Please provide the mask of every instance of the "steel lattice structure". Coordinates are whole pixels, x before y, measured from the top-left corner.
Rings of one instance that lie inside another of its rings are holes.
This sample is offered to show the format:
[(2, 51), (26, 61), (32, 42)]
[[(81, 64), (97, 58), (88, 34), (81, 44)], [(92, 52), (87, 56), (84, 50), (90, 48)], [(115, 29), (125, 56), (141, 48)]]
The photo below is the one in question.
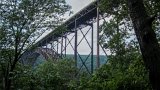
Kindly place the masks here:
[[(69, 46), (73, 49), (74, 53), (75, 64), (78, 68), (77, 63), (77, 58), (80, 58), (82, 64), (79, 66), (79, 70), (80, 72), (83, 66), (89, 74), (92, 74), (95, 68), (93, 64), (94, 63), (93, 58), (94, 50), (93, 45), (94, 37), (93, 38), (94, 31), (93, 33), (94, 27), (93, 29), (94, 23), (97, 23), (97, 58), (96, 63), (97, 61), (97, 69), (100, 65), (99, 48), (103, 46), (98, 42), (100, 41), (99, 30), (99, 20), (103, 18), (104, 16), (103, 14), (99, 13), (98, 2), (99, 1), (94, 1), (83, 9), (77, 13), (65, 22), (63, 25), (67, 27), (67, 31), (66, 31), (62, 33), (56, 33), (56, 29), (54, 30), (42, 39), (35, 44), (36, 47), (42, 47), (49, 48), (46, 46), (50, 45), (51, 49), (55, 51), (60, 58), (66, 57), (67, 47)], [(82, 42), (82, 40), (85, 40), (89, 48), (90, 52), (86, 58), (84, 59), (83, 59), (78, 51), (78, 47)], [(83, 38), (80, 39), (80, 41), (77, 40), (78, 38), (77, 32), (80, 32), (83, 37)], [(89, 69), (86, 65), (86, 61), (87, 61), (90, 56), (90, 67)], [(90, 27), (89, 28), (85, 33), (82, 29), (86, 27)], [(90, 34), (91, 38), (90, 42), (86, 36), (88, 34)], [(68, 35), (72, 35), (70, 34), (75, 34), (69, 40)], [(106, 54), (105, 50), (103, 49), (105, 54)], [(74, 44), (70, 42), (73, 41), (74, 43)]]

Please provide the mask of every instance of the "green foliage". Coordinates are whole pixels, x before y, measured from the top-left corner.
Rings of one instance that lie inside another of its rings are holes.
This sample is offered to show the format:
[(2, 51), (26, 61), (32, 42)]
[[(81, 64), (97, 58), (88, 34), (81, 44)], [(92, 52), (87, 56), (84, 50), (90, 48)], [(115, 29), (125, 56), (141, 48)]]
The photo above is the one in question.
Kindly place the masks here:
[[(135, 49), (128, 48), (128, 50), (124, 51), (123, 50), (123, 55), (116, 55), (118, 54), (110, 55), (108, 58), (108, 63), (104, 65), (94, 73), (92, 78), (85, 82), (84, 81), (82, 85), (82, 86), (86, 88), (82, 90), (151, 90), (150, 84), (149, 82), (148, 73), (144, 66), (141, 56), (141, 54)], [(83, 85), (84, 83), (86, 85), (84, 86)]]
[(67, 32), (67, 28), (63, 25), (59, 26), (56, 30), (56, 32), (55, 30), (53, 34), (58, 37), (59, 37), (65, 33)]
[[(0, 65), (4, 68), (3, 73), (6, 73), (2, 76), (5, 78), (5, 88), (11, 89), (10, 88), (10, 87), (12, 83), (12, 79), (9, 78), (11, 78), (17, 74), (14, 70), (23, 53), (24, 52), (31, 47), (33, 48), (32, 45), (35, 44), (36, 40), (47, 30), (51, 30), (57, 27), (64, 19), (62, 17), (65, 13), (66, 12), (70, 10), (70, 6), (66, 4), (65, 0), (1, 0), (0, 3), (0, 34), (1, 32), (0, 39), (0, 53), (4, 53), (0, 55)], [(8, 51), (10, 52), (5, 52)]]
[[(101, 9), (103, 12), (108, 14), (109, 15), (113, 15), (117, 14), (116, 12), (118, 11), (118, 14), (121, 15), (127, 15), (122, 17), (128, 17), (128, 12), (129, 12), (127, 7), (127, 3), (126, 0), (100, 0), (100, 5)], [(151, 15), (159, 14), (160, 6), (160, 1), (158, 0), (142, 0), (144, 1), (144, 5), (147, 10), (148, 14)]]
[[(34, 68), (28, 66), (24, 66), (20, 64), (16, 64), (16, 70), (13, 72), (6, 72), (6, 68), (10, 69), (9, 63), (13, 63), (14, 54), (15, 56), (19, 51), (15, 52), (16, 46), (22, 53), (26, 47), (32, 43), (32, 40), (37, 40), (32, 37), (40, 34), (39, 32), (46, 30), (55, 28), (59, 23), (59, 22), (63, 20), (58, 17), (65, 13), (64, 12), (69, 10), (70, 7), (66, 5), (65, 0), (18, 0), (15, 5), (14, 2), (12, 6), (10, 2), (3, 4), (1, 2), (0, 9), (1, 16), (2, 21), (0, 25), (0, 32), (3, 32), (0, 36), (0, 53), (0, 77), (4, 77), (9, 73), (13, 73), (13, 77), (8, 77), (13, 80), (12, 86), (15, 90), (19, 89), (26, 90), (37, 90), (41, 89), (46, 90), (90, 90), (152, 90), (149, 82), (148, 73), (144, 66), (138, 44), (134, 34), (133, 27), (128, 15), (128, 10), (126, 0), (100, 0), (101, 11), (107, 13), (108, 17), (112, 18), (108, 21), (103, 23), (101, 27), (101, 32), (104, 33), (101, 37), (100, 43), (103, 44), (104, 48), (109, 50), (110, 54), (107, 58), (108, 62), (95, 72), (92, 77), (85, 73), (80, 73), (79, 78), (75, 77), (77, 71), (74, 66), (74, 62), (69, 60), (61, 60), (54, 62), (50, 60)], [(160, 9), (160, 0), (143, 0), (148, 13), (152, 16), (159, 13)], [(58, 36), (62, 34), (66, 31), (66, 27), (60, 26), (54, 34)], [(159, 22), (160, 21), (156, 20), (153, 26), (155, 30), (159, 33)], [(4, 78), (0, 78), (0, 81), (4, 81)], [(3, 83), (1, 83), (0, 87), (3, 87)], [(15, 39), (17, 41), (15, 44)], [(46, 20), (50, 19), (50, 21)]]
[[(36, 68), (36, 73), (37, 77), (41, 77), (42, 78), (40, 82), (42, 83), (42, 86), (48, 86), (44, 88), (53, 87), (51, 88), (55, 87), (57, 89), (67, 88), (70, 82), (70, 80), (74, 79), (74, 77), (76, 70), (74, 66), (74, 62), (69, 60), (61, 60), (63, 61), (58, 61), (57, 63), (47, 62), (43, 64)], [(59, 87), (60, 86), (62, 87)]]
[[(119, 59), (114, 59), (114, 61), (115, 62), (109, 61), (113, 63), (110, 63), (103, 66), (94, 74), (92, 79), (87, 83), (89, 83), (89, 87), (93, 89), (94, 90), (150, 90), (150, 85), (148, 79), (148, 74), (144, 67), (142, 62), (141, 61), (140, 57), (136, 57), (139, 55), (135, 55), (137, 56), (129, 60), (133, 62), (129, 63), (125, 63), (123, 66), (119, 63), (115, 61)], [(125, 66), (125, 70), (124, 68)]]
[[(7, 42), (4, 45), (8, 44), (8, 47), (13, 47), (15, 50), (15, 47), (14, 46), (18, 46), (18, 49), (24, 51), (25, 48), (28, 47), (34, 43), (46, 30), (50, 30), (56, 28), (63, 20), (62, 15), (71, 8), (67, 5), (65, 1), (66, 0), (17, 0), (15, 1), (5, 0), (0, 3), (1, 22), (1, 26), (0, 30), (2, 30), (7, 37), (3, 37), (3, 41)], [(18, 45), (14, 45), (15, 43), (16, 41)]]
[(47, 61), (42, 64), (41, 64), (35, 68), (28, 66), (16, 65), (18, 66), (16, 70), (16, 76), (14, 78), (14, 83), (13, 85), (14, 89), (31, 90), (42, 90), (40, 89), (47, 90), (62, 90), (72, 88), (72, 87), (74, 83), (75, 78), (76, 68), (74, 66), (74, 62), (71, 60), (65, 59), (67, 60), (60, 60), (56, 62), (51, 61)]
[[(145, 68), (139, 48), (139, 46), (135, 37), (132, 24), (129, 18), (130, 18), (129, 15), (130, 11), (128, 9), (127, 5), (126, 0), (101, 0), (100, 3), (100, 7), (102, 12), (107, 14), (111, 19), (110, 19), (101, 26), (101, 32), (105, 33), (101, 36), (101, 44), (103, 44), (103, 47), (109, 50), (111, 54), (109, 55), (108, 60), (109, 62), (105, 65), (100, 68), (94, 75), (92, 79), (88, 84), (93, 90), (151, 90), (151, 87), (149, 81), (148, 72)], [(142, 0), (144, 1), (144, 5), (149, 16), (159, 15), (160, 7), (159, 9), (160, 4), (160, 0)], [(155, 18), (155, 22), (153, 24), (153, 28), (156, 32), (157, 33), (157, 37), (159, 40), (159, 20)]]
[[(86, 90), (151, 90), (151, 86), (149, 82), (149, 79), (148, 72), (145, 68), (142, 58), (137, 41), (137, 40), (134, 33), (132, 24), (128, 18), (128, 11), (127, 9), (125, 0), (115, 1), (117, 0), (101, 0), (101, 4), (100, 4), (102, 11), (108, 15), (108, 17), (112, 16), (111, 17), (108, 21), (103, 23), (101, 27), (101, 32), (105, 34), (101, 34), (101, 39), (100, 43), (104, 45), (102, 46), (110, 51), (110, 55), (108, 55), (107, 60), (108, 58), (108, 63), (104, 65), (94, 73), (92, 78), (85, 81), (81, 84), (83, 89)], [(82, 80), (83, 81), (83, 77)]]

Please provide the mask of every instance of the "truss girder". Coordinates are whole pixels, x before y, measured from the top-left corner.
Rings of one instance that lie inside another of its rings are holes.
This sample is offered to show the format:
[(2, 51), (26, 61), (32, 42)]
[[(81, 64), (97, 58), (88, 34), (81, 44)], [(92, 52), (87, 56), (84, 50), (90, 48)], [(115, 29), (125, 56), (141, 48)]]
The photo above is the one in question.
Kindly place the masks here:
[[(81, 71), (83, 67), (89, 73), (87, 74), (92, 74), (94, 70), (94, 57), (93, 59), (94, 53), (94, 40), (93, 23), (97, 22), (97, 58), (97, 68), (98, 68), (100, 64), (99, 59), (99, 48), (100, 46), (106, 55), (108, 54), (106, 52), (102, 45), (101, 46), (99, 42), (100, 40), (99, 29), (99, 25), (100, 15), (99, 10), (97, 7), (97, 1), (96, 1), (92, 3), (79, 12), (69, 19), (64, 23), (62, 24), (66, 26), (68, 30), (66, 32), (58, 34), (57, 36), (56, 29), (50, 33), (44, 38), (38, 42), (36, 43), (37, 47), (47, 46), (46, 47), (47, 48), (49, 47), (47, 47), (48, 44), (52, 45), (50, 47), (60, 58), (66, 57), (67, 51), (66, 47), (70, 46), (74, 52), (74, 54), (75, 66), (77, 67), (79, 68), (79, 71)], [(90, 47), (88, 49), (90, 50), (86, 58), (84, 60), (81, 56), (81, 55), (78, 50), (79, 46), (82, 42), (83, 41), (84, 41), (88, 44), (86, 46)], [(82, 36), (82, 37), (79, 42), (78, 40), (78, 31)], [(86, 63), (89, 59), (90, 61), (90, 67), (87, 67)], [(89, 26), (89, 30), (88, 28), (86, 32), (82, 32), (84, 31), (83, 28)], [(86, 37), (89, 33), (91, 35), (90, 40), (91, 38), (90, 42), (87, 37)], [(78, 59), (79, 59), (82, 65), (78, 66), (77, 63), (78, 63)], [(67, 36), (71, 34), (75, 34), (69, 39)], [(70, 41), (73, 41), (74, 39), (74, 44)], [(103, 18), (103, 14), (102, 17), (102, 19), (106, 20)], [(46, 48), (46, 53), (47, 51), (48, 50)]]

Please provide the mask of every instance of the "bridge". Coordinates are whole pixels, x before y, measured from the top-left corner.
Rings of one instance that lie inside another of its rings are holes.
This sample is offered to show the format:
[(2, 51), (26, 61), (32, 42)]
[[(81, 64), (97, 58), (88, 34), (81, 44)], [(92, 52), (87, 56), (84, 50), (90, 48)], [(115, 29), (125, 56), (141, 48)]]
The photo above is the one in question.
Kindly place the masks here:
[[(101, 38), (100, 37), (100, 32), (99, 28), (100, 28), (99, 22), (100, 20), (104, 20), (105, 22), (105, 15), (99, 12), (98, 1), (94, 1), (84, 8), (77, 13), (62, 24), (62, 26), (66, 26), (66, 30), (63, 30), (61, 26), (54, 30), (36, 43), (35, 46), (39, 48), (37, 51), (37, 52), (41, 53), (46, 57), (48, 57), (48, 55), (54, 55), (52, 56), (58, 55), (55, 57), (64, 58), (67, 56), (67, 49), (69, 46), (71, 47), (74, 54), (75, 65), (78, 67), (80, 72), (83, 66), (87, 71), (89, 74), (93, 73), (94, 69), (99, 67), (100, 65), (100, 49), (101, 47), (105, 55), (107, 55), (106, 52), (100, 43)], [(81, 53), (79, 53), (78, 48), (80, 44), (81, 44), (84, 39), (87, 44), (88, 48), (88, 51), (90, 51), (90, 52), (85, 59), (81, 57)], [(94, 34), (95, 29), (97, 33), (96, 36), (97, 43), (96, 41), (97, 48), (94, 48), (94, 39), (95, 41)], [(94, 65), (95, 61), (94, 60), (94, 55), (95, 51), (94, 49), (96, 49), (96, 68)], [(78, 34), (76, 33), (80, 33), (83, 37), (79, 42), (78, 40)], [(80, 58), (80, 62), (83, 64), (80, 66), (77, 65), (78, 61), (78, 58)], [(88, 66), (87, 68), (86, 62), (90, 62), (90, 69)], [(85, 37), (89, 34), (90, 34), (90, 38)], [(67, 37), (71, 35), (72, 33), (72, 38), (69, 38)], [(94, 27), (94, 24), (96, 24), (96, 30)], [(90, 27), (88, 28), (86, 30), (86, 27)], [(54, 54), (53, 52), (54, 50)], [(74, 43), (71, 43), (72, 42)]]

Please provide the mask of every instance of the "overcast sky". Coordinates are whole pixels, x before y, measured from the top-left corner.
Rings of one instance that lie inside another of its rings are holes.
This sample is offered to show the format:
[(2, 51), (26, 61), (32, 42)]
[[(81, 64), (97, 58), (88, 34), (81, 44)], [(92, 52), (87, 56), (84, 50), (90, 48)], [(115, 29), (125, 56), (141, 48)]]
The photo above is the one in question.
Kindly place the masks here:
[(74, 11), (75, 14), (77, 12), (86, 6), (93, 1), (95, 0), (66, 0), (67, 3), (72, 6), (72, 10)]

